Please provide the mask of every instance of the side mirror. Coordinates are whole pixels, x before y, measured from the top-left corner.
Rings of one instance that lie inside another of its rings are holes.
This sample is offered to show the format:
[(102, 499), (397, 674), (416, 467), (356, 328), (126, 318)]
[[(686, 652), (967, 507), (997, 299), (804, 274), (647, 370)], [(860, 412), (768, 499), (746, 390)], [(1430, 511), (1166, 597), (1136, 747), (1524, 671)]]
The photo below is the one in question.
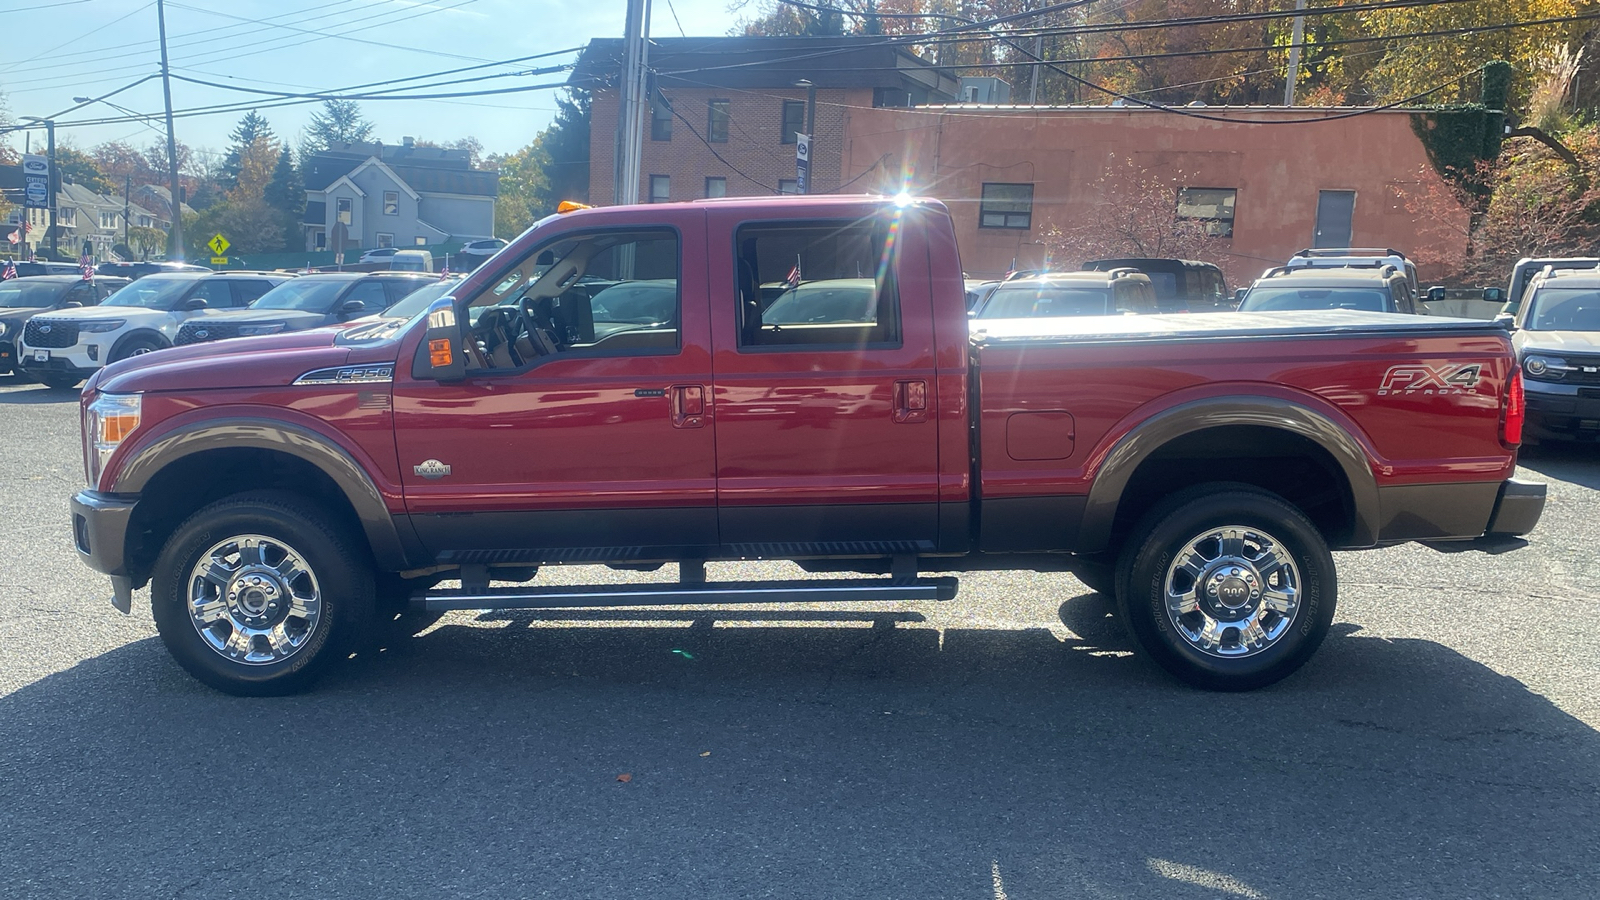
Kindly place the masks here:
[(73, 300), (74, 301), (69, 301), (62, 305), (66, 309), (83, 308), (83, 304), (79, 301)]
[(413, 364), (413, 378), (444, 382), (459, 381), (465, 378), (465, 359), (463, 353), (463, 337), (453, 297), (445, 297), (433, 302), (426, 315), (424, 340), (419, 346)]
[(967, 312), (967, 316), (970, 318), (978, 318), (978, 311), (975, 309), (969, 309)]
[(1433, 286), (1427, 289), (1425, 299), (1430, 302), (1436, 302), (1446, 300), (1446, 288), (1442, 286)]
[(340, 314), (350, 314), (360, 312), (366, 309), (366, 303), (358, 299), (353, 299), (347, 301), (342, 304), (339, 310)]
[(1515, 331), (1515, 315), (1508, 313), (1504, 313), (1494, 316), (1493, 323), (1509, 331)]
[(1503, 303), (1505, 300), (1505, 290), (1501, 288), (1496, 288), (1492, 287), (1483, 289), (1483, 300), (1487, 302), (1498, 303)]
[(1246, 288), (1238, 288), (1233, 292), (1232, 301), (1235, 307), (1242, 303), (1247, 293), (1248, 289)]
[(209, 307), (207, 300), (202, 297), (193, 297), (186, 301), (183, 305), (182, 309), (188, 311), (202, 310)]

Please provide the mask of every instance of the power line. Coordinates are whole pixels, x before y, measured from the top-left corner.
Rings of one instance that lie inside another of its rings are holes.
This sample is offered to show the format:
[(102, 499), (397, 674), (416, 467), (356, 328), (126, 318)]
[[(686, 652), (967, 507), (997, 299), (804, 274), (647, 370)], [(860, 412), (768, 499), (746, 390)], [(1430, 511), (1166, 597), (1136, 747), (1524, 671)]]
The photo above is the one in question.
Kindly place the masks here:
[[(349, 37), (347, 33), (331, 33), (277, 23), (273, 23), (270, 27), (308, 35), (314, 35), (320, 38), (339, 38), (353, 42), (392, 49), (421, 53), (476, 62), (488, 62), (480, 57), (474, 57), (427, 49), (410, 47), (366, 39)], [(252, 24), (269, 24), (260, 20), (173, 2), (172, 7)], [(463, 0), (454, 6), (432, 9), (428, 12), (419, 14), (424, 15), (453, 10), (479, 1), (477, 0)]]
[(696, 131), (693, 124), (674, 108), (669, 101), (666, 106), (673, 116), (683, 122), (686, 127), (712, 154), (716, 158), (736, 174), (764, 189), (777, 193), (781, 193), (781, 189), (763, 182), (740, 169), (721, 155), (715, 147), (703, 136)]

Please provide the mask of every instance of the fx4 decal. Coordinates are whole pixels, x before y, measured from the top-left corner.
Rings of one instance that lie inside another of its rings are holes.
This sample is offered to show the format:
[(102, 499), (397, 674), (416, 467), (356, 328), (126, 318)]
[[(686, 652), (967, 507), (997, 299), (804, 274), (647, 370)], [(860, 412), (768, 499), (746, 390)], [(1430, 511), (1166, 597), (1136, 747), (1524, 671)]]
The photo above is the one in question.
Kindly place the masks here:
[(1377, 393), (1381, 396), (1393, 394), (1463, 394), (1475, 391), (1481, 376), (1482, 364), (1403, 364), (1389, 368)]

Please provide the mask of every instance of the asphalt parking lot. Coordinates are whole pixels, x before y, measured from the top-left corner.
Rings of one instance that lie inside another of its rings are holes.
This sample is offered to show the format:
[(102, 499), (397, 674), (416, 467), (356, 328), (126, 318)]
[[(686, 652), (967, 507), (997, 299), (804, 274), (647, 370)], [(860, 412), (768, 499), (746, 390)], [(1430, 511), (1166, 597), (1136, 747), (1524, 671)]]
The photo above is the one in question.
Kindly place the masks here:
[[(1600, 868), (1600, 448), (1531, 453), (1524, 476), (1552, 484), (1546, 517), (1525, 548), (1444, 553), (1415, 545), (1340, 556), (1340, 604), (1333, 635), (1302, 673), (1252, 695), (1215, 695), (1184, 688), (1132, 653), (1105, 601), (1065, 575), (970, 575), (954, 603), (720, 612), (455, 613), (416, 640), (352, 661), (308, 696), (248, 701), (213, 693), (182, 673), (158, 643), (142, 591), (129, 618), (109, 607), (107, 583), (78, 563), (68, 534), (66, 500), (82, 483), (75, 396), (0, 379), (0, 883), (5, 897), (623, 897), (1119, 898), (1596, 897)], [(774, 566), (728, 566), (711, 574), (757, 576)]]

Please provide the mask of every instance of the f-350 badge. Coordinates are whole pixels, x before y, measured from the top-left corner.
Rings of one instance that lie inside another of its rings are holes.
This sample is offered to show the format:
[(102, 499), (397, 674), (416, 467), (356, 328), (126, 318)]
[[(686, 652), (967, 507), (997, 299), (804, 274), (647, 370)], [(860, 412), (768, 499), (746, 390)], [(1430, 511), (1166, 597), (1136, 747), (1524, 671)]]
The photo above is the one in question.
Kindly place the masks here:
[(429, 459), (424, 462), (413, 467), (415, 474), (426, 479), (435, 480), (451, 474), (452, 467), (436, 459)]

